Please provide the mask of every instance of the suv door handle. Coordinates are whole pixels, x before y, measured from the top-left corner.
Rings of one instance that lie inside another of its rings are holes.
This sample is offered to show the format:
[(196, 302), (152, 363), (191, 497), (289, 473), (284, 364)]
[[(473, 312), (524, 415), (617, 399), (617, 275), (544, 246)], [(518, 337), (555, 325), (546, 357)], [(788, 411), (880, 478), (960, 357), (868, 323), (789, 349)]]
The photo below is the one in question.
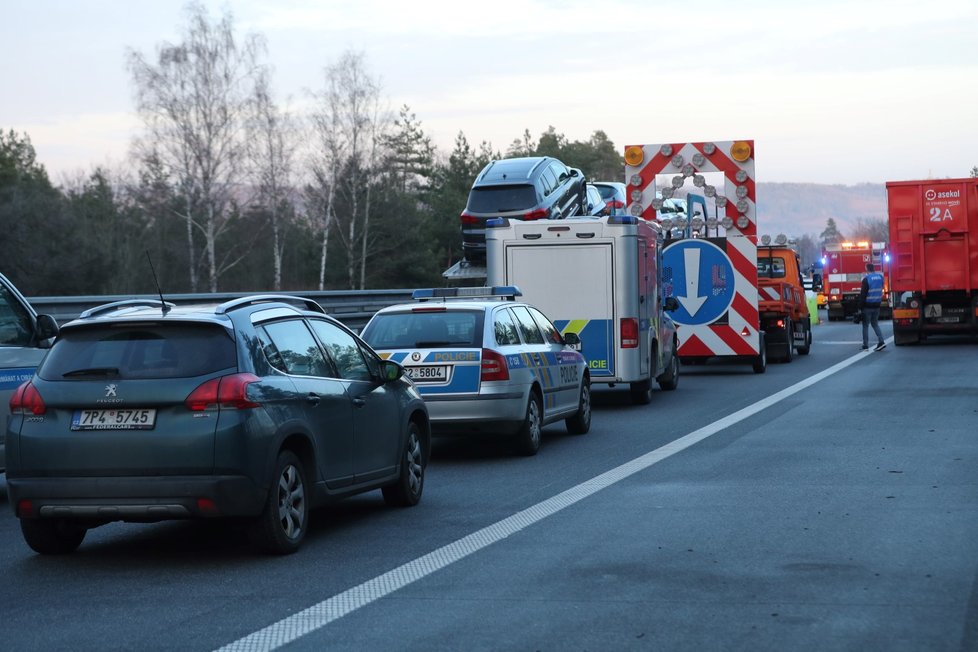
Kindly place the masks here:
[(352, 401), (353, 405), (357, 407), (362, 407), (366, 404), (366, 400), (362, 398), (356, 397), (352, 399)]
[(318, 405), (322, 397), (314, 393), (309, 393), (305, 398), (306, 402), (314, 405)]

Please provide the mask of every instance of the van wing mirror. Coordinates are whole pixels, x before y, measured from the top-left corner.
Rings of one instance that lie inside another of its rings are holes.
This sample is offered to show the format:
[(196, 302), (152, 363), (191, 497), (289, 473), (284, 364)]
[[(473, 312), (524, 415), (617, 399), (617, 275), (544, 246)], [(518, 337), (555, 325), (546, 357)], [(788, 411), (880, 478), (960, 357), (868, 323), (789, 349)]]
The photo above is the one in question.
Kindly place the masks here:
[(669, 311), (673, 311), (679, 308), (678, 300), (673, 296), (669, 296), (665, 298), (664, 305), (664, 310)]

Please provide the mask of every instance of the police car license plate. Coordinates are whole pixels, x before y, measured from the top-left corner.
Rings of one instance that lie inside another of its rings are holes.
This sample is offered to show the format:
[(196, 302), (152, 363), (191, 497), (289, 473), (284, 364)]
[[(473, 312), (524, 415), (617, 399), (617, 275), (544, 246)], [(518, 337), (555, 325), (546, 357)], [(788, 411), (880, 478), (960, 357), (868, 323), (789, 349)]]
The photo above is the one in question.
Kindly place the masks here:
[(156, 409), (88, 409), (74, 411), (70, 430), (144, 430), (153, 429), (155, 425)]
[(407, 366), (406, 370), (409, 376), (416, 382), (441, 382), (447, 380), (449, 367), (445, 365), (439, 365), (437, 366)]

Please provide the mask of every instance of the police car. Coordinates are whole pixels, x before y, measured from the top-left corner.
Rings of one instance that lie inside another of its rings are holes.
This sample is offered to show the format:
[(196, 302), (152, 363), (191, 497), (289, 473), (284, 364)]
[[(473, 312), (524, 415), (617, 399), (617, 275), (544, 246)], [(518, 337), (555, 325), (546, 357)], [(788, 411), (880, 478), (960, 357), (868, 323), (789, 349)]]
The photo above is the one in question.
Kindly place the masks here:
[(513, 435), (517, 451), (531, 456), (539, 450), (542, 426), (563, 419), (570, 434), (585, 434), (591, 423), (590, 380), (586, 361), (579, 351), (580, 339), (572, 333), (562, 336), (548, 318), (533, 306), (515, 300), (521, 293), (515, 285), (477, 288), (443, 288), (416, 290), (413, 294), (414, 303), (391, 306), (377, 312), (363, 330), (361, 335), (381, 357), (399, 362), (414, 381), (427, 404), (434, 433), (488, 432)]

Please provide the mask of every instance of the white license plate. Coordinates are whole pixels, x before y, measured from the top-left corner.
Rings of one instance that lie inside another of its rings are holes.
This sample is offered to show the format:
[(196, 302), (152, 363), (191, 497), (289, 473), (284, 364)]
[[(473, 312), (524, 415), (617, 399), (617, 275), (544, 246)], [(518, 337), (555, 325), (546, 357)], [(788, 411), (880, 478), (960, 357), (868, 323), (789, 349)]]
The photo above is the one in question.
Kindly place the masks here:
[(416, 382), (442, 382), (447, 380), (449, 367), (444, 365), (439, 366), (407, 366), (406, 370), (409, 376)]
[(71, 430), (147, 430), (155, 427), (156, 409), (87, 409), (75, 411), (72, 419)]

